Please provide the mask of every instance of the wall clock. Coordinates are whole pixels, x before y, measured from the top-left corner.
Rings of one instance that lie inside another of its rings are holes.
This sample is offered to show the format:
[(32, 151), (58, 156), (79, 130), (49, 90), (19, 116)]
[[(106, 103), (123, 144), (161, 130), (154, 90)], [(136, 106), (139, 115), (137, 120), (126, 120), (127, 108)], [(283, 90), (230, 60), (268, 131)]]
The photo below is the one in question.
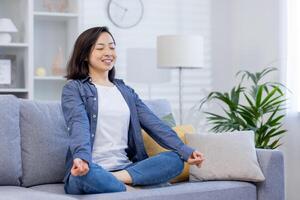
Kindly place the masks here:
[(109, 19), (110, 19), (113, 24), (120, 28), (124, 28), (124, 29), (133, 27), (137, 25), (141, 20), (143, 17), (144, 12), (144, 8), (142, 0), (110, 0), (108, 4), (107, 10)]

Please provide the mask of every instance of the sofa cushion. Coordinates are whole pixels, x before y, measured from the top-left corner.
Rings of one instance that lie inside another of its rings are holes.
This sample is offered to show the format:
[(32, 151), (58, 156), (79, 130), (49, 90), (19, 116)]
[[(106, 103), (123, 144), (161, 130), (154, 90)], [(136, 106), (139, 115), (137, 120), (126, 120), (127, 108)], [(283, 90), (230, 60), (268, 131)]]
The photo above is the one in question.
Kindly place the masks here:
[(45, 184), (29, 187), (29, 188), (34, 190), (46, 192), (58, 194), (65, 194), (64, 188), (64, 184), (62, 183), (58, 183), (56, 184)]
[(245, 200), (256, 200), (256, 187), (251, 184), (243, 182), (225, 182), (220, 181), (216, 182), (192, 183), (185, 183), (168, 187), (151, 189), (140, 190), (124, 193), (125, 192), (115, 193), (100, 194), (88, 195), (81, 195), (77, 199), (88, 200), (129, 200), (133, 199), (138, 200), (160, 200), (164, 199), (181, 200), (185, 199), (188, 200)]
[(0, 200), (75, 200), (77, 199), (66, 195), (60, 195), (52, 193), (38, 191), (27, 188), (12, 186), (1, 186), (0, 189)]
[(22, 175), (21, 148), (20, 145), (20, 139), (19, 116), (19, 100), (15, 96), (9, 95), (0, 95), (0, 138), (0, 181), (0, 185), (12, 185), (16, 186), (20, 185), (20, 179)]
[[(171, 186), (155, 188), (138, 188), (138, 190), (134, 190), (126, 192), (110, 193), (97, 194), (85, 195), (73, 195), (71, 196), (78, 199), (89, 200), (129, 200), (133, 199), (140, 200), (150, 200), (158, 199), (156, 200), (165, 199), (180, 200), (184, 199), (195, 200), (241, 200), (239, 199), (248, 200), (257, 200), (256, 191), (256, 186), (253, 184), (245, 182), (233, 181), (209, 181), (207, 182), (184, 182), (171, 185)], [(52, 193), (57, 194), (64, 194), (63, 184), (46, 184), (48, 185), (43, 185), (31, 187), (30, 189)]]
[(68, 135), (60, 104), (57, 102), (42, 102), (26, 100), (22, 100), (20, 108), (20, 119), (21, 139), (22, 155), (23, 169), (22, 186), (30, 186), (40, 184), (62, 182), (65, 170), (65, 161), (68, 145)]

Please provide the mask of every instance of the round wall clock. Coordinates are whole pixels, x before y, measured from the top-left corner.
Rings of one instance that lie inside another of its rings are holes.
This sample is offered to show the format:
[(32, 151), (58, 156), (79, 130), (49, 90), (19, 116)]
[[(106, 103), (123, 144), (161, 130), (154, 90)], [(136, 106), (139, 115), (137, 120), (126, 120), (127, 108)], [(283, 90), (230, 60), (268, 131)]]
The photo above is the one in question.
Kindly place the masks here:
[(136, 26), (141, 20), (143, 16), (144, 12), (144, 8), (142, 0), (110, 0), (108, 4), (107, 10), (109, 19), (110, 19), (113, 24), (120, 28), (130, 28)]

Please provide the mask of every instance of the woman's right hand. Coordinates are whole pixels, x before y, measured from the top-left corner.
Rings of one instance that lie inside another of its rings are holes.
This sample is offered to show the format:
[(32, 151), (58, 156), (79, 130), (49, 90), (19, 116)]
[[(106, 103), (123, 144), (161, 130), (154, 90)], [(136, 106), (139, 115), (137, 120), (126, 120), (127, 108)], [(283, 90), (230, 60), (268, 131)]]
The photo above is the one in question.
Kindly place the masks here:
[(83, 176), (87, 174), (89, 170), (89, 166), (88, 166), (87, 162), (79, 158), (75, 158), (73, 161), (73, 165), (71, 170), (71, 174), (74, 176)]

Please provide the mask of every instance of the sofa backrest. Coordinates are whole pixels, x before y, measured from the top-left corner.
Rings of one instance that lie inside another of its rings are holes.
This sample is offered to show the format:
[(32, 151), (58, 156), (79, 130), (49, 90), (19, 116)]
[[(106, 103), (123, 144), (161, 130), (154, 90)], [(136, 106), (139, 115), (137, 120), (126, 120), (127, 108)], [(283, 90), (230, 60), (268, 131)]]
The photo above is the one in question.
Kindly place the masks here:
[(0, 185), (10, 185), (19, 186), (22, 173), (21, 151), (20, 142), (19, 114), (19, 108), (20, 104), (18, 99), (14, 96), (10, 95), (0, 95)]
[(68, 134), (61, 107), (59, 102), (43, 102), (27, 100), (21, 100), (20, 105), (20, 125), (21, 135), (22, 157), (23, 172), (22, 181), (22, 186), (31, 186), (41, 184), (62, 182), (65, 170), (65, 159), (68, 147)]
[[(0, 118), (0, 148), (1, 152), (0, 157), (0, 164), (5, 167), (0, 167), (0, 185), (21, 185), (27, 187), (41, 184), (56, 183), (62, 182), (65, 171), (65, 160), (67, 151), (69, 144), (67, 128), (64, 120), (60, 102), (47, 102), (19, 99), (11, 95), (0, 95), (0, 112), (1, 116), (6, 116)], [(172, 113), (171, 108), (167, 100), (144, 100), (145, 104), (160, 118)]]

